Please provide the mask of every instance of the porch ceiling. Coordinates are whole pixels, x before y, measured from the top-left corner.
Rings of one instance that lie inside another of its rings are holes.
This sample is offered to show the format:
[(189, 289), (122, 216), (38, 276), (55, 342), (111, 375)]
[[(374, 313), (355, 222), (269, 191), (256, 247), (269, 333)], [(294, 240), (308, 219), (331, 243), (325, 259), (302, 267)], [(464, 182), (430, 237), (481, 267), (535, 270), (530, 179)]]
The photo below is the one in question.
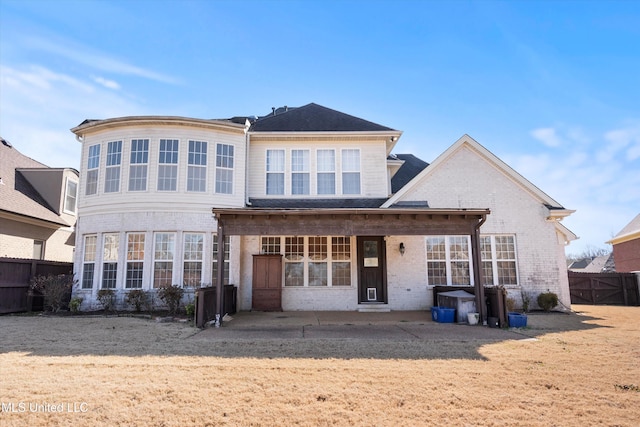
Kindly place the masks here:
[(401, 209), (397, 208), (357, 209), (259, 209), (251, 208), (223, 209), (213, 208), (212, 212), (218, 221), (218, 228), (223, 227), (224, 235), (355, 235), (359, 236), (374, 235), (472, 235), (479, 223), (483, 222), (490, 213), (490, 209), (454, 209), (420, 208)]

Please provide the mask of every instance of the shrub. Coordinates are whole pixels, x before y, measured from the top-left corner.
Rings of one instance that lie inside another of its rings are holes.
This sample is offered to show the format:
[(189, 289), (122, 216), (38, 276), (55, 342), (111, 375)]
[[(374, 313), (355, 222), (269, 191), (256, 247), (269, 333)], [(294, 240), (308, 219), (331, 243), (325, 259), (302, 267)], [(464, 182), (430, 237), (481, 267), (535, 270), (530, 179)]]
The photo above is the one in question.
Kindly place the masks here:
[(542, 293), (538, 296), (537, 301), (539, 306), (546, 312), (548, 312), (556, 306), (558, 305), (558, 297), (556, 293), (550, 292), (545, 292), (547, 293)]
[(112, 311), (115, 304), (115, 292), (111, 289), (100, 289), (97, 294), (97, 298), (100, 303), (105, 311)]
[(185, 311), (187, 316), (189, 317), (193, 317), (195, 313), (195, 304), (192, 302), (185, 305)]
[(66, 300), (69, 298), (73, 285), (78, 282), (73, 279), (73, 275), (69, 274), (54, 275), (50, 274), (46, 276), (42, 275), (34, 277), (31, 281), (30, 285), (30, 289), (41, 293), (44, 298), (45, 309), (55, 312), (57, 312), (66, 305)]
[(529, 310), (530, 305), (531, 301), (531, 296), (528, 292), (521, 291), (521, 296), (522, 302), (523, 312), (527, 313)]
[(126, 299), (127, 304), (134, 307), (136, 312), (141, 312), (143, 307), (145, 307), (147, 303), (148, 296), (147, 292), (141, 289), (135, 289), (128, 292)]
[(510, 297), (508, 298), (506, 298), (506, 302), (507, 310), (508, 312), (512, 312), (515, 310), (516, 302), (514, 298)]
[(84, 299), (79, 297), (75, 297), (70, 300), (69, 305), (70, 310), (74, 313), (80, 312), (79, 311), (80, 307)]
[(169, 313), (174, 314), (178, 311), (180, 304), (184, 291), (182, 288), (177, 285), (166, 285), (158, 288), (158, 295), (161, 300), (167, 305)]

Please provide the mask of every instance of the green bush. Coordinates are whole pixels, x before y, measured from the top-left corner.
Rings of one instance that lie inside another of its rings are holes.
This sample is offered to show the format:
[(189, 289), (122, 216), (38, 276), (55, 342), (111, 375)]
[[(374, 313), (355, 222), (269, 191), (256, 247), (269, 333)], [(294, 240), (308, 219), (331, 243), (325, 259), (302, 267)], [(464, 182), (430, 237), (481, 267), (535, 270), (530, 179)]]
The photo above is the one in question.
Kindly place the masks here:
[(105, 311), (112, 311), (114, 307), (115, 303), (115, 295), (114, 290), (110, 289), (100, 289), (98, 292), (97, 298), (100, 303)]
[(184, 291), (182, 288), (177, 285), (166, 285), (158, 288), (158, 297), (167, 305), (169, 313), (173, 314), (177, 313)]
[(73, 285), (76, 283), (72, 274), (64, 274), (56, 275), (50, 274), (46, 276), (42, 275), (32, 278), (30, 285), (31, 291), (36, 291), (42, 294), (44, 298), (45, 309), (55, 312), (57, 312), (66, 305), (66, 302), (70, 296)]
[(70, 300), (69, 305), (69, 309), (74, 313), (78, 313), (81, 305), (84, 299), (79, 297), (75, 297)]
[(135, 289), (128, 292), (126, 299), (127, 304), (133, 307), (137, 313), (141, 312), (143, 307), (147, 305), (148, 296), (147, 292), (141, 289)]
[(545, 292), (547, 293), (542, 293), (538, 296), (537, 301), (539, 306), (546, 312), (548, 312), (556, 306), (558, 305), (558, 297), (556, 293), (550, 292)]

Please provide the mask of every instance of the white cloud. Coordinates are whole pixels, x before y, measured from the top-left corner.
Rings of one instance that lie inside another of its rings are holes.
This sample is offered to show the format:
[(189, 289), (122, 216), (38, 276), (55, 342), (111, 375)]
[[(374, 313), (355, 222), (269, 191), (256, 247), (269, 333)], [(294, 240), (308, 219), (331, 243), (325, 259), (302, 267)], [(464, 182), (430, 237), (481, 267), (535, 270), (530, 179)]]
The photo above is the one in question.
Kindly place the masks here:
[(80, 145), (69, 130), (87, 118), (104, 118), (140, 114), (144, 113), (144, 107), (133, 102), (126, 93), (111, 90), (90, 80), (84, 80), (40, 66), (0, 66), (0, 109), (2, 113), (0, 124), (0, 134), (12, 143), (19, 152), (52, 167), (70, 167), (79, 168), (80, 156)]
[(92, 68), (105, 72), (127, 75), (132, 75), (160, 82), (172, 84), (180, 84), (179, 79), (160, 73), (133, 65), (101, 53), (93, 51), (89, 48), (67, 40), (55, 42), (38, 37), (33, 36), (25, 40), (25, 46), (30, 49), (44, 51)]
[(563, 141), (557, 134), (555, 128), (538, 128), (531, 131), (531, 135), (536, 139), (541, 142), (545, 145), (549, 147), (557, 147), (561, 145)]
[(92, 77), (95, 82), (105, 87), (111, 89), (118, 90), (120, 89), (120, 85), (115, 81), (106, 79), (102, 77)]

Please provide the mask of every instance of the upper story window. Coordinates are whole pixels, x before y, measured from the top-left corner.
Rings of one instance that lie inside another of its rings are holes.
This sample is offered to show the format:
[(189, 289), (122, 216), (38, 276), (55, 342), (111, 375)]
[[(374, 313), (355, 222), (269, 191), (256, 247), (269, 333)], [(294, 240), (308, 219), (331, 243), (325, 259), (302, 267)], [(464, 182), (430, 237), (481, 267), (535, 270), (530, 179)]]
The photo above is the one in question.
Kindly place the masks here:
[(105, 183), (105, 193), (114, 192), (118, 192), (120, 183), (120, 170), (122, 151), (122, 141), (113, 141), (108, 143), (107, 148), (106, 164)]
[(187, 180), (187, 191), (200, 192), (206, 192), (206, 182), (207, 150), (207, 142), (190, 140), (189, 142)]
[(331, 149), (322, 149), (317, 151), (317, 195), (328, 195), (335, 194), (336, 190), (335, 187), (335, 150)]
[(230, 194), (233, 192), (233, 179), (234, 157), (234, 146), (226, 144), (217, 144), (216, 153), (216, 166), (215, 193)]
[(179, 143), (177, 139), (160, 139), (159, 150), (159, 158), (157, 191), (177, 191), (178, 151)]
[(129, 173), (129, 191), (146, 191), (147, 187), (148, 154), (149, 152), (149, 139), (131, 139), (131, 149)]
[(361, 194), (360, 173), (360, 150), (356, 149), (344, 149), (342, 152), (342, 194)]
[(309, 150), (291, 150), (291, 191), (293, 195), (306, 195), (310, 194), (310, 161)]
[(284, 180), (285, 158), (285, 150), (266, 150), (266, 195), (284, 195)]
[(68, 179), (67, 178), (66, 182), (64, 207), (63, 210), (68, 213), (75, 214), (76, 212), (76, 207), (78, 186), (78, 182)]
[(89, 151), (87, 165), (87, 172), (85, 192), (86, 195), (92, 195), (97, 193), (98, 181), (98, 177), (100, 161), (100, 145), (96, 144), (89, 147)]

